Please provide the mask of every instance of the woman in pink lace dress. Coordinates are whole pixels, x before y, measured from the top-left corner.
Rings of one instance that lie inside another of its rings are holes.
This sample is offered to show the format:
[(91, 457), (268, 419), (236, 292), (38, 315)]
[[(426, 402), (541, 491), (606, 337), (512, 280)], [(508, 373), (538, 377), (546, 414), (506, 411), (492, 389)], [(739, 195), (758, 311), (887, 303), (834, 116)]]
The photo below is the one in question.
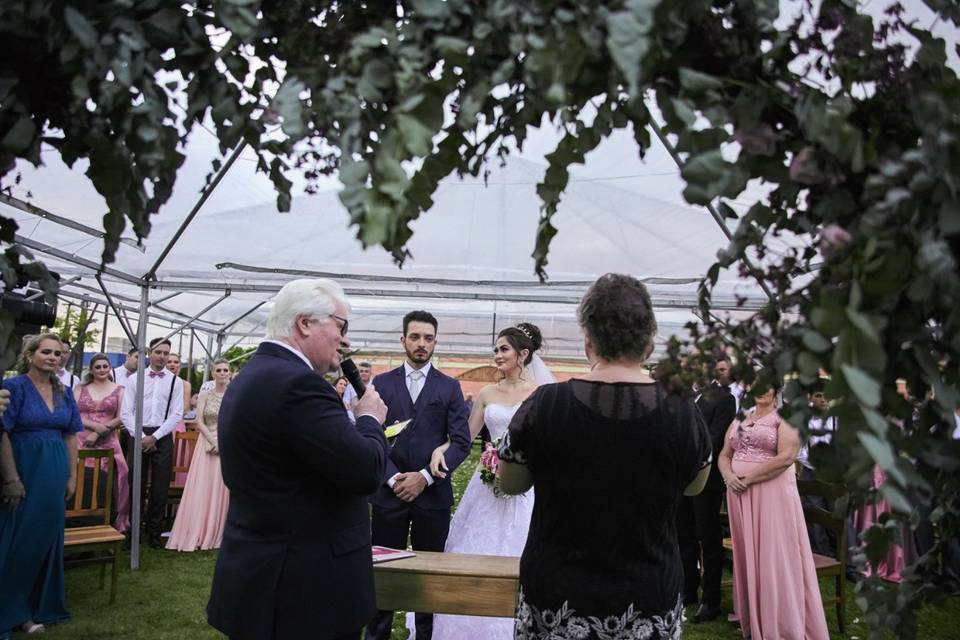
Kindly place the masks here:
[(217, 549), (221, 544), (229, 499), (229, 492), (223, 481), (219, 456), (217, 427), (220, 405), (230, 379), (230, 366), (227, 360), (219, 358), (213, 362), (215, 387), (200, 393), (197, 408), (197, 427), (200, 434), (193, 454), (182, 497), (166, 548), (181, 551)]
[(741, 421), (734, 421), (729, 429), (717, 464), (727, 486), (727, 501), (733, 547), (734, 582), (733, 591), (733, 607), (744, 637), (750, 636), (755, 640), (827, 640), (829, 636), (813, 558), (798, 491), (794, 464), (800, 443), (797, 430), (781, 419), (776, 409), (774, 389), (756, 398), (756, 407)]
[(111, 381), (111, 366), (106, 354), (98, 353), (91, 358), (88, 372), (75, 396), (84, 428), (84, 433), (78, 435), (79, 448), (104, 448), (113, 450), (115, 463), (114, 484), (114, 503), (116, 510), (115, 528), (122, 533), (128, 531), (130, 524), (130, 499), (128, 479), (128, 466), (122, 451), (117, 431), (123, 428), (120, 415), (124, 387)]

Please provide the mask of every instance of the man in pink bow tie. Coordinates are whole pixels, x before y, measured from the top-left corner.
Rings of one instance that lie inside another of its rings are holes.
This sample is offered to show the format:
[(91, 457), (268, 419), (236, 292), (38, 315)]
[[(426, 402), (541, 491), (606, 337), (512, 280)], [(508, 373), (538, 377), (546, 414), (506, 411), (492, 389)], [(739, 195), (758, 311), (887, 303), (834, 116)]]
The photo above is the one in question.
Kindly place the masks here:
[[(142, 474), (141, 481), (141, 513), (146, 513), (145, 528), (151, 548), (163, 548), (163, 543), (160, 537), (172, 470), (173, 437), (171, 433), (182, 417), (184, 393), (182, 380), (166, 369), (165, 364), (171, 348), (170, 340), (158, 338), (149, 343), (149, 367), (146, 372), (142, 398), (137, 396), (136, 378), (131, 376), (125, 389), (121, 412), (122, 421), (128, 433), (133, 436), (135, 432), (136, 409), (138, 402), (143, 402)], [(150, 494), (146, 512), (142, 509), (149, 477)], [(130, 446), (130, 456), (134, 455), (134, 447)], [(129, 462), (131, 470), (133, 466), (132, 458)]]

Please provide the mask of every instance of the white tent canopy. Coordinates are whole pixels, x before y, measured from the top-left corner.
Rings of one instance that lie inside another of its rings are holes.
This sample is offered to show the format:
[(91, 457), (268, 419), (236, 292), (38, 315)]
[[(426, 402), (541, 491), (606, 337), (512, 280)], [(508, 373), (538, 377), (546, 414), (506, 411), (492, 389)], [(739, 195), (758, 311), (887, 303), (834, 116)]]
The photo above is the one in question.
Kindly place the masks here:
[[(643, 163), (626, 133), (603, 144), (574, 175), (554, 220), (559, 231), (551, 247), (548, 284), (540, 284), (533, 274), (532, 248), (541, 204), (535, 190), (546, 165), (518, 156), (483, 178), (451, 177), (441, 183), (432, 209), (413, 224), (412, 258), (399, 270), (388, 253), (378, 247), (362, 250), (334, 189), (311, 196), (294, 197), (291, 213), (277, 213), (272, 187), (245, 154), (240, 157), (164, 259), (151, 286), (151, 301), (181, 292), (155, 310), (172, 319), (192, 317), (230, 290), (230, 296), (204, 313), (195, 328), (214, 333), (271, 296), (284, 282), (303, 275), (328, 274), (342, 282), (352, 298), (351, 339), (362, 349), (396, 348), (402, 314), (413, 308), (426, 308), (439, 316), (445, 350), (466, 353), (488, 352), (493, 331), (524, 319), (541, 325), (553, 356), (577, 356), (582, 345), (574, 321), (574, 305), (588, 283), (606, 271), (627, 272), (647, 280), (660, 312), (662, 339), (682, 328), (696, 302), (697, 281), (728, 241), (706, 210), (683, 203), (677, 167), (661, 147), (655, 147)], [(151, 269), (198, 199), (211, 161), (219, 156), (213, 136), (200, 127), (194, 131), (172, 198), (154, 218), (152, 232), (141, 248), (132, 239), (121, 243), (115, 262), (102, 277), (108, 292), (133, 305), (139, 298), (139, 279)], [(99, 265), (102, 239), (52, 220), (9, 199), (0, 204), (0, 211), (18, 221), (21, 241), (66, 278), (81, 277), (65, 286), (65, 295), (104, 301), (94, 275)], [(44, 153), (44, 168), (22, 168), (22, 182), (13, 193), (20, 201), (96, 230), (107, 206), (87, 181), (81, 161), (70, 170), (52, 151)], [(735, 308), (735, 294), (747, 297), (752, 307), (766, 299), (753, 283), (730, 280), (721, 287), (716, 299), (720, 307)], [(226, 338), (254, 333), (270, 307), (266, 303), (226, 330)], [(594, 176), (594, 157), (603, 173), (616, 155), (616, 176)]]

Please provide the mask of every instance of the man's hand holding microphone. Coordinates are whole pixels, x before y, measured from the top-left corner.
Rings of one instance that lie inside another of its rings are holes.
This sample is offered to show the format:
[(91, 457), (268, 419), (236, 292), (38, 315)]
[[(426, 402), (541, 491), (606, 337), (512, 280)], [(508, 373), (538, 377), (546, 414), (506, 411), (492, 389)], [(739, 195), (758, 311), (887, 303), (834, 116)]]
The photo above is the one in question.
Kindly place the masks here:
[(356, 401), (355, 405), (354, 414), (358, 420), (361, 416), (368, 415), (374, 417), (382, 425), (386, 419), (387, 411), (387, 407), (373, 386), (366, 387), (366, 392)]
[(357, 420), (364, 415), (369, 415), (376, 418), (381, 425), (385, 422), (387, 412), (387, 408), (373, 386), (367, 387), (360, 377), (358, 368), (350, 358), (346, 358), (341, 361), (341, 370), (350, 383), (359, 398), (353, 403), (351, 408)]

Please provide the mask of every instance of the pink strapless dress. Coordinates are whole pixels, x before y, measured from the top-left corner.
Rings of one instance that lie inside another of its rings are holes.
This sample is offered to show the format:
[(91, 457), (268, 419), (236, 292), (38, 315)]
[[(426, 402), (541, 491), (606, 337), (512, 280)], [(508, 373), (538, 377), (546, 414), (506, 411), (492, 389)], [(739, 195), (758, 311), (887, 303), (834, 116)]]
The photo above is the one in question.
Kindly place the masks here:
[[(209, 452), (207, 439), (200, 433), (187, 476), (182, 497), (166, 548), (181, 551), (217, 549), (221, 544), (229, 500), (229, 493), (222, 477), (219, 454)], [(198, 417), (212, 434), (217, 434), (217, 422), (222, 396), (211, 389), (205, 403), (202, 415)]]
[[(902, 574), (904, 569), (915, 554), (908, 553), (912, 550), (912, 533), (907, 525), (900, 528), (901, 544), (891, 544), (884, 559), (875, 567), (876, 573), (882, 579), (891, 582), (899, 583), (902, 579)], [(889, 503), (885, 498), (878, 498), (874, 503), (866, 505), (854, 511), (852, 518), (852, 525), (857, 536), (877, 522), (882, 514), (891, 511)], [(872, 489), (879, 489), (886, 481), (886, 474), (876, 465), (873, 470)], [(871, 576), (874, 570), (868, 562), (864, 575)], [(860, 544), (856, 539), (853, 544)]]
[[(115, 429), (89, 447), (85, 443), (86, 430), (78, 435), (78, 448), (101, 449), (109, 449), (114, 452), (115, 468), (114, 497), (117, 513), (113, 526), (120, 532), (127, 532), (130, 527), (130, 494), (128, 478), (128, 466), (120, 444), (117, 431)], [(90, 394), (86, 385), (80, 385), (76, 400), (82, 419), (105, 424), (117, 417), (121, 398), (124, 387), (118, 384), (111, 393), (100, 401), (95, 401)], [(93, 462), (87, 461), (88, 466), (92, 466)]]
[[(740, 495), (728, 489), (727, 500), (733, 549), (734, 584), (733, 589), (734, 612), (740, 621), (742, 633), (756, 640), (828, 640), (829, 636), (813, 558), (797, 487), (796, 474), (791, 466), (772, 479), (751, 486)], [(774, 412), (755, 420), (749, 415), (733, 429), (729, 438), (733, 448), (732, 471), (738, 475), (745, 475), (776, 455), (781, 416)]]

